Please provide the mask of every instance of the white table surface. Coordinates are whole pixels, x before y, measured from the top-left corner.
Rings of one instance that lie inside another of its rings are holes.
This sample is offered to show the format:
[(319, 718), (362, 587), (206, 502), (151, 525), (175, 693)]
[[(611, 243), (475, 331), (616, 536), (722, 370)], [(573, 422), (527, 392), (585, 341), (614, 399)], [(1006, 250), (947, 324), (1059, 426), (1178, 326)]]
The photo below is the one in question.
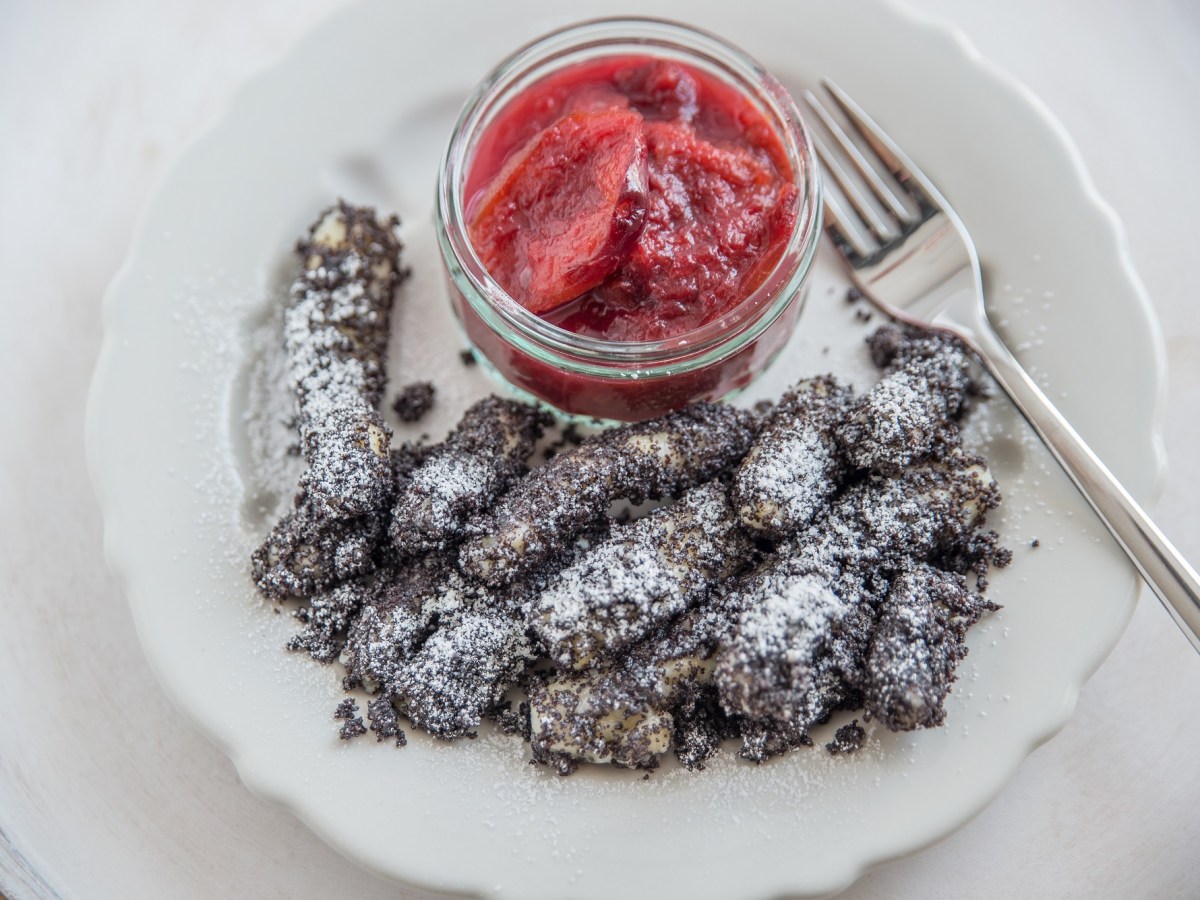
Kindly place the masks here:
[[(10, 897), (416, 897), (342, 859), (289, 814), (244, 790), (227, 759), (192, 728), (156, 685), (140, 650), (128, 609), (102, 559), (100, 515), (87, 478), (81, 437), (85, 393), (100, 342), (100, 296), (125, 255), (136, 217), (164, 168), (215, 114), (245, 76), (270, 62), (340, 0), (180, 0), (171, 4), (116, 0), (106, 4), (6, 3), (0, 33), (0, 259), (8, 276), (0, 335), (0, 890)], [(1200, 897), (1200, 660), (1151, 595), (1144, 593), (1128, 632), (1081, 694), (1074, 719), (1059, 735), (1032, 755), (995, 801), (965, 827), (935, 847), (872, 871), (847, 892), (847, 897)], [(1125, 223), (1134, 260), (1163, 323), (1171, 372), (1165, 438), (1172, 467), (1156, 510), (1160, 524), (1190, 558), (1200, 561), (1200, 481), (1193, 471), (1200, 442), (1200, 281), (1194, 274), (1200, 183), (1194, 158), (1200, 143), (1200, 4), (1193, 0), (1017, 0), (987, 4), (955, 0), (915, 0), (913, 5), (957, 23), (983, 53), (1030, 86), (1066, 124), (1101, 191)]]

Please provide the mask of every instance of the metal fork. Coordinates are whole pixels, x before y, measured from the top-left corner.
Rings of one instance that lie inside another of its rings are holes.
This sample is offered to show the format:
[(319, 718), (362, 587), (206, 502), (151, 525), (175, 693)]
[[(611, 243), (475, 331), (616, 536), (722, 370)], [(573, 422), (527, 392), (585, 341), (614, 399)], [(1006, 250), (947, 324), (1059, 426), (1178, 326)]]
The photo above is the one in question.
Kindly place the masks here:
[[(988, 320), (978, 256), (964, 225), (934, 185), (845, 92), (827, 80), (822, 85), (868, 147), (860, 149), (813, 92), (807, 91), (804, 96), (833, 139), (833, 149), (818, 137), (813, 139), (826, 176), (842, 193), (825, 190), (825, 227), (857, 287), (882, 312), (902, 322), (949, 331), (971, 348), (1061, 464), (1196, 649), (1200, 652), (1200, 578), (1133, 498), (1048, 399), (1013, 356)], [(892, 174), (898, 192), (880, 174), (879, 167)], [(873, 202), (862, 189), (863, 184), (878, 202)]]

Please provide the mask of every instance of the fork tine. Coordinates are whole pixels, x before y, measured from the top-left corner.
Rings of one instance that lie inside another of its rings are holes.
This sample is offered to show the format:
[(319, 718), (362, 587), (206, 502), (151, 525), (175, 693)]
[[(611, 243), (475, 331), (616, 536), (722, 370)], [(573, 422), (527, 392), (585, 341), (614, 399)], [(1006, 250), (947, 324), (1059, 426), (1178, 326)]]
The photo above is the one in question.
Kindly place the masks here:
[(875, 153), (901, 186), (908, 190), (921, 205), (937, 209), (941, 204), (934, 203), (922, 185), (920, 178), (914, 177), (915, 168), (900, 149), (845, 91), (829, 79), (823, 79), (822, 84), (853, 126)]
[[(906, 229), (914, 225), (916, 219), (883, 181), (862, 153), (812, 91), (806, 90), (804, 94), (805, 100), (821, 120), (844, 154), (873, 193), (888, 210), (891, 215)], [(850, 198), (857, 209), (861, 210), (854, 198)], [(857, 130), (859, 124), (852, 119)]]
[(871, 230), (881, 243), (886, 243), (897, 236), (897, 232), (880, 216), (850, 178), (837, 158), (815, 133), (812, 137), (817, 154), (824, 168), (830, 175), (850, 204), (857, 212), (861, 221)]
[(842, 244), (844, 252), (848, 251), (862, 260), (870, 258), (876, 251), (863, 237), (855, 223), (855, 218), (843, 205), (840, 199), (827, 189), (822, 196), (825, 215), (825, 229), (835, 241)]

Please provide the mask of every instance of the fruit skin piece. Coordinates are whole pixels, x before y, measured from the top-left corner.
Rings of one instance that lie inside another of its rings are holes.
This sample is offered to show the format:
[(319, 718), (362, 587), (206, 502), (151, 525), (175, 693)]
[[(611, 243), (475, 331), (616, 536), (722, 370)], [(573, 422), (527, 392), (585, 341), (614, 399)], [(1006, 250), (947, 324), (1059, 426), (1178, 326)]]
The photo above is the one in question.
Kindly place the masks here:
[(617, 71), (614, 75), (615, 88), (625, 97), (628, 105), (640, 112), (649, 120), (668, 121), (691, 124), (698, 112), (698, 101), (699, 89), (695, 79), (684, 66), (670, 60), (650, 60), (642, 65)]
[(641, 114), (622, 108), (594, 111), (586, 108), (569, 113), (531, 139), (507, 161), (491, 184), (480, 194), (469, 212), (469, 235), (482, 262), (492, 276), (515, 299), (533, 313), (544, 313), (597, 286), (621, 266), (641, 231), (646, 219), (647, 157)]

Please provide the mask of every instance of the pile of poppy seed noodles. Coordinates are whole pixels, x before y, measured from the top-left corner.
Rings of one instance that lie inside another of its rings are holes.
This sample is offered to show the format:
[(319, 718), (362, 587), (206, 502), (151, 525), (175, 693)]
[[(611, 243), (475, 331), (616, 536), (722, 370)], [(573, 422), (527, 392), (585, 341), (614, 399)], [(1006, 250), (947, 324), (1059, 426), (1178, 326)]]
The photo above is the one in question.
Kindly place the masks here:
[[(658, 419), (577, 438), (570, 430), (552, 442), (548, 416), (533, 406), (491, 397), (473, 405), (442, 444), (395, 446), (377, 408), (386, 384), (384, 362), (393, 292), (403, 278), (394, 219), (381, 222), (373, 211), (339, 204), (326, 211), (298, 247), (302, 267), (285, 312), (285, 344), (305, 470), (292, 508), (252, 556), (253, 577), (265, 596), (299, 601), (301, 628), (288, 647), (345, 667), (344, 688), (371, 693), (365, 716), (377, 739), (405, 743), (402, 720), (445, 740), (472, 736), (485, 718), (529, 741), (533, 760), (570, 774), (582, 761), (651, 769), (669, 749), (689, 768), (701, 768), (727, 738), (741, 739), (740, 757), (757, 762), (813, 742), (807, 733), (839, 710), (862, 710), (862, 717), (895, 731), (940, 726), (968, 628), (995, 606), (983, 597), (988, 567), (1011, 559), (983, 523), (1000, 498), (984, 459), (963, 450), (957, 424), (975, 395), (965, 351), (945, 337), (886, 325), (867, 341), (883, 377), (870, 391), (858, 395), (829, 375), (801, 381), (770, 408), (751, 411), (720, 404), (695, 404)], [(335, 711), (346, 739), (368, 731), (350, 697)], [(866, 735), (855, 719), (826, 746), (832, 752), (854, 752)], [(639, 519), (611, 512), (665, 501)]]

